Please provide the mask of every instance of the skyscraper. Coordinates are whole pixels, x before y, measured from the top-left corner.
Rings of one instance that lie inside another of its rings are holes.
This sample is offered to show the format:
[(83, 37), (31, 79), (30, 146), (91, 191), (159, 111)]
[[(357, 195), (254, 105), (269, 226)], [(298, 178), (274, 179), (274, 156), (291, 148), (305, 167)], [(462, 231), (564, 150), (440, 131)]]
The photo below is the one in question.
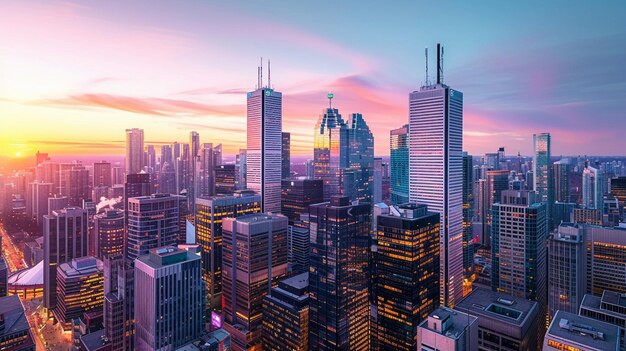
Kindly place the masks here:
[(493, 290), (507, 293), (517, 297), (529, 299), (539, 303), (541, 317), (547, 313), (547, 280), (546, 273), (547, 268), (546, 255), (546, 242), (548, 233), (546, 213), (547, 204), (540, 201), (535, 192), (507, 190), (502, 192), (501, 201), (493, 205), (492, 212), (491, 246), (492, 256), (492, 286)]
[(462, 150), (463, 94), (442, 83), (441, 79), (440, 52), (438, 43), (437, 81), (435, 85), (426, 84), (418, 91), (411, 92), (409, 99), (409, 201), (426, 204), (430, 210), (439, 213), (441, 221), (441, 292), (441, 303), (448, 306), (454, 306), (462, 296), (463, 268), (463, 217), (462, 213), (463, 201), (463, 169)]
[(286, 217), (282, 215), (252, 214), (235, 218), (226, 218), (223, 222), (223, 253), (222, 258), (223, 280), (223, 305), (224, 329), (232, 335), (233, 350), (257, 350), (261, 348), (262, 325), (263, 320), (262, 309), (263, 299), (280, 280), (286, 277), (288, 273), (287, 254), (287, 229), (288, 221)]
[(215, 186), (214, 194), (218, 195), (232, 195), (237, 189), (237, 174), (236, 165), (232, 164), (227, 164), (225, 165), (219, 165), (214, 168)]
[[(560, 160), (552, 164), (553, 171), (552, 172), (553, 176), (554, 192), (554, 202), (569, 203), (570, 201), (570, 179), (571, 165), (564, 160)], [(555, 223), (556, 226), (560, 223)]]
[(282, 132), (282, 167), (281, 165), (282, 174), (281, 178), (284, 179), (290, 177), (290, 168), (291, 142), (290, 138), (291, 134), (287, 132)]
[(101, 186), (107, 186), (109, 187), (113, 185), (112, 178), (111, 163), (104, 161), (99, 162), (95, 162), (93, 165), (93, 183), (92, 183), (94, 187)]
[(225, 196), (205, 198), (196, 198), (196, 205), (195, 221), (196, 229), (196, 243), (200, 246), (203, 278), (206, 284), (206, 294), (207, 310), (219, 314), (222, 310), (222, 229), (223, 219), (228, 217), (235, 218), (241, 216), (260, 212), (260, 196), (250, 191), (241, 191), (232, 196)]
[(299, 220), (301, 215), (308, 214), (309, 210), (309, 206), (315, 204), (323, 202), (323, 181), (320, 179), (312, 179), (304, 177), (283, 179), (282, 184), (281, 202), (282, 206), (281, 213), (289, 218), (290, 225)]
[(603, 210), (604, 182), (604, 178), (601, 170), (590, 166), (586, 160), (585, 167), (582, 174), (582, 204), (584, 208), (589, 209)]
[(33, 182), (28, 185), (27, 197), (27, 214), (36, 219), (37, 223), (40, 224), (43, 222), (43, 216), (48, 214), (48, 199), (52, 197), (53, 185), (52, 183)]
[[(357, 200), (361, 202), (372, 203), (373, 191), (374, 163), (374, 138), (361, 113), (352, 113), (348, 121), (348, 168), (355, 174), (354, 185), (354, 189), (343, 189), (342, 194), (349, 197), (352, 201)], [(345, 184), (349, 182), (345, 180), (341, 183)], [(353, 195), (349, 192), (354, 191)]]
[(399, 350), (413, 351), (417, 349), (416, 338), (418, 325), (439, 306), (439, 295), (440, 283), (439, 279), (440, 221), (438, 213), (428, 212), (427, 206), (408, 203), (397, 207), (387, 215), (380, 215), (377, 219), (377, 250), (374, 254), (373, 264), (376, 268), (373, 284), (373, 298), (375, 309), (372, 331), (374, 344), (372, 350), (388, 351)]
[(471, 274), (473, 265), (474, 251), (472, 242), (473, 238), (473, 222), (474, 212), (473, 189), (474, 182), (473, 177), (473, 157), (466, 152), (463, 152), (463, 266), (465, 274), (467, 275)]
[(143, 129), (133, 128), (131, 129), (126, 129), (126, 156), (125, 160), (126, 168), (126, 175), (138, 173), (142, 171), (145, 165), (144, 156), (144, 134)]
[(127, 211), (128, 215), (128, 221), (126, 247), (125, 246), (127, 260), (131, 261), (142, 255), (147, 255), (150, 249), (175, 245), (180, 230), (179, 203), (182, 196), (178, 195), (164, 194), (155, 194), (150, 196), (144, 196), (129, 198)]
[(400, 128), (391, 130), (390, 135), (390, 184), (391, 202), (394, 204), (402, 204), (408, 202), (409, 198), (408, 194), (409, 186), (409, 146), (408, 139), (409, 135), (408, 131), (409, 127), (408, 124)]
[(259, 82), (258, 89), (247, 94), (247, 188), (256, 191), (261, 197), (261, 207), (263, 212), (280, 213), (280, 203), (282, 163), (282, 94), (269, 87), (262, 87), (262, 82)]
[(126, 208), (128, 199), (133, 198), (131, 197), (148, 196), (153, 193), (153, 189), (152, 185), (150, 181), (150, 175), (145, 173), (138, 174), (130, 174), (126, 175), (126, 181), (124, 185), (124, 208)]
[(538, 200), (547, 204), (546, 214), (549, 228), (552, 228), (551, 221), (551, 210), (553, 201), (552, 197), (553, 195), (552, 180), (550, 176), (551, 152), (551, 137), (549, 133), (533, 134), (533, 189), (538, 195)]
[(124, 253), (124, 234), (125, 230), (124, 211), (116, 209), (110, 209), (104, 209), (104, 212), (96, 215), (94, 217), (95, 246), (96, 256), (102, 260), (106, 257), (111, 257), (122, 256)]
[(81, 164), (73, 164), (71, 168), (68, 172), (68, 191), (66, 195), (68, 195), (70, 204), (72, 206), (81, 206), (84, 200), (91, 200), (91, 190), (89, 178), (90, 178), (89, 170)]
[(624, 215), (626, 207), (626, 176), (619, 176), (621, 177), (610, 178), (610, 191), (613, 196), (618, 199), (621, 206), (622, 215)]
[(341, 194), (340, 186), (342, 182), (343, 171), (348, 165), (348, 129), (338, 109), (332, 108), (332, 101), (333, 95), (329, 93), (329, 106), (320, 117), (315, 127), (314, 142), (314, 175), (315, 179), (322, 179), (323, 185), (324, 201), (329, 201), (331, 196), (337, 195)]
[(59, 211), (55, 211), (50, 215), (44, 216), (44, 298), (43, 305), (50, 313), (52, 309), (56, 308), (57, 298), (57, 268), (60, 264), (70, 262), (73, 258), (77, 258), (87, 256), (88, 252), (88, 232), (87, 211), (76, 207), (69, 207)]
[(295, 276), (279, 281), (278, 286), (271, 289), (271, 293), (264, 297), (263, 306), (263, 331), (262, 336), (264, 349), (276, 351), (304, 351), (309, 350), (309, 312), (308, 271)]
[(165, 247), (157, 249), (151, 249), (147, 255), (140, 256), (135, 262), (135, 292), (136, 346), (138, 350), (171, 350), (176, 349), (198, 338), (203, 333), (205, 304), (205, 289), (201, 271), (200, 257), (193, 253), (173, 247)]
[(347, 197), (333, 196), (330, 202), (310, 206), (310, 231), (311, 249), (309, 283), (310, 293), (310, 328), (309, 345), (311, 350), (327, 351), (334, 350), (369, 350), (369, 276), (369, 257), (371, 221), (371, 209), (369, 204), (351, 205)]

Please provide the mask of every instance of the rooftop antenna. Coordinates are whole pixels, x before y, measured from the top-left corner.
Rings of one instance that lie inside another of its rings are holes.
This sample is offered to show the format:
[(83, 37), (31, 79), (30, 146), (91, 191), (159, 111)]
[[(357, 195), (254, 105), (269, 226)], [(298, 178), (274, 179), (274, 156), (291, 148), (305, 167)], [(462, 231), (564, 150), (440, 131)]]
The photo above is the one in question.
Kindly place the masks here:
[(436, 84), (441, 84), (441, 72), (442, 74), (441, 67), (441, 44), (439, 43), (437, 43), (437, 77)]
[(272, 89), (271, 88), (271, 73), (270, 68), (271, 62), (270, 64), (270, 59), (268, 59), (268, 88)]
[(330, 91), (327, 95), (327, 97), (329, 100), (329, 108), (332, 109), (332, 99), (334, 98), (334, 94), (331, 92)]
[(425, 51), (425, 59), (426, 71), (425, 82), (425, 86), (429, 86), (430, 84), (429, 79), (428, 62), (428, 49), (426, 46)]
[(256, 89), (259, 89), (260, 87), (260, 67), (257, 67), (257, 82)]
[(259, 88), (260, 88), (264, 87), (262, 86), (263, 76), (262, 70), (263, 64), (263, 60), (261, 56), (260, 72), (260, 83)]
[(441, 82), (443, 85), (444, 79), (444, 48), (442, 45), (441, 50)]

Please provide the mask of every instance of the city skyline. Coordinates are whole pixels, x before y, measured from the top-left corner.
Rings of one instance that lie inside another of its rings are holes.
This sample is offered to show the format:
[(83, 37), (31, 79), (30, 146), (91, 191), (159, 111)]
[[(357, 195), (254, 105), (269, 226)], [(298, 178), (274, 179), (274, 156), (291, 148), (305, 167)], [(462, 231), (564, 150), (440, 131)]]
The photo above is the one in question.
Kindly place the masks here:
[[(88, 4), (37, 2), (7, 4), (0, 16), (0, 29), (10, 34), (0, 39), (3, 56), (0, 66), (4, 84), (0, 85), (0, 113), (3, 127), (0, 131), (0, 157), (26, 157), (40, 149), (54, 155), (123, 155), (124, 147), (123, 129), (145, 128), (145, 145), (187, 141), (189, 131), (198, 130), (203, 142), (223, 143), (225, 154), (233, 155), (245, 145), (245, 92), (253, 90), (260, 57), (274, 61), (272, 86), (284, 93), (284, 131), (291, 133), (293, 156), (312, 156), (313, 127), (326, 106), (326, 92), (335, 93), (334, 105), (341, 110), (362, 113), (374, 133), (376, 155), (388, 155), (390, 120), (395, 128), (406, 123), (408, 108), (406, 93), (417, 89), (424, 83), (424, 46), (431, 48), (430, 71), (434, 72), (434, 44), (440, 41), (448, 48), (444, 61), (444, 78), (466, 94), (463, 149), (479, 155), (504, 145), (509, 153), (532, 154), (532, 134), (548, 132), (555, 138), (552, 155), (613, 155), (626, 144), (618, 134), (626, 122), (622, 117), (624, 72), (619, 64), (626, 58), (626, 50), (618, 44), (626, 32), (626, 25), (619, 21), (626, 11), (624, 4), (616, 4), (611, 11), (587, 3), (549, 4), (519, 8), (511, 3), (477, 7), (467, 4), (401, 4), (372, 11), (348, 3), (336, 4), (330, 13), (327, 6), (308, 4), (290, 6), (232, 3), (218, 6), (210, 3), (183, 3), (174, 10), (165, 4), (154, 5), (148, 14), (140, 10), (148, 4), (136, 3), (119, 12), (122, 3)], [(337, 23), (348, 21), (349, 26), (319, 26), (318, 13)], [(584, 27), (578, 24), (581, 11), (586, 14)], [(555, 21), (550, 14), (558, 8), (560, 15)], [(372, 19), (387, 25), (369, 26)], [(463, 30), (481, 24), (481, 30)], [(604, 27), (607, 20), (617, 25)], [(446, 26), (438, 25), (446, 17)]]

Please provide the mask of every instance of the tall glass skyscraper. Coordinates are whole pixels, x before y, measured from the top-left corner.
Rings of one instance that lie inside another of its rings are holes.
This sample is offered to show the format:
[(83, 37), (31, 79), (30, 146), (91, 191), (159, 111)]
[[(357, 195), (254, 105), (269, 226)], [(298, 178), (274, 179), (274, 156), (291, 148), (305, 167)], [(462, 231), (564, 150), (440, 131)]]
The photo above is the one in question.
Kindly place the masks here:
[(394, 204), (402, 204), (408, 202), (409, 198), (409, 145), (408, 140), (409, 134), (408, 132), (409, 128), (408, 124), (400, 128), (391, 130), (390, 135), (390, 190), (391, 202)]
[(533, 134), (533, 190), (538, 194), (538, 200), (547, 204), (547, 215), (549, 226), (552, 229), (551, 220), (551, 215), (550, 211), (553, 203), (553, 198), (552, 180), (550, 176), (551, 141), (551, 137), (549, 133)]
[(472, 220), (474, 216), (473, 185), (473, 157), (466, 152), (463, 152), (463, 267), (466, 275), (470, 275), (472, 270), (474, 253), (472, 245), (473, 233), (473, 227)]
[(145, 166), (144, 157), (144, 134), (143, 129), (134, 128), (130, 129), (126, 129), (126, 156), (125, 160), (126, 166), (126, 174), (135, 174), (141, 172)]
[(268, 87), (262, 87), (247, 94), (247, 188), (253, 190), (262, 197), (261, 206), (263, 212), (279, 213), (281, 209), (282, 143), (282, 94)]
[(310, 349), (322, 351), (341, 350), (369, 350), (369, 317), (370, 313), (369, 296), (369, 257), (371, 221), (371, 210), (369, 204), (351, 205), (348, 197), (332, 196), (330, 202), (310, 206), (310, 240), (311, 248), (309, 282), (310, 286)]
[(409, 201), (428, 205), (429, 210), (440, 213), (441, 225), (441, 303), (453, 307), (462, 297), (463, 269), (463, 218), (462, 214), (463, 198), (463, 179), (462, 138), (463, 114), (463, 94), (442, 83), (438, 74), (437, 84), (424, 86), (418, 91), (412, 92), (409, 97)]
[(351, 194), (346, 191), (342, 192), (344, 196), (348, 196), (352, 200), (356, 200), (363, 202), (372, 203), (373, 191), (374, 163), (374, 138), (367, 124), (360, 113), (353, 113), (350, 117), (348, 124), (349, 152), (348, 150), (349, 167), (355, 174), (354, 193)]
[(348, 166), (348, 128), (338, 110), (329, 106), (320, 117), (315, 127), (314, 142), (314, 175), (315, 179), (323, 179), (323, 184), (324, 200), (329, 201), (331, 196), (337, 195), (341, 194), (340, 186), (342, 177), (342, 170)]

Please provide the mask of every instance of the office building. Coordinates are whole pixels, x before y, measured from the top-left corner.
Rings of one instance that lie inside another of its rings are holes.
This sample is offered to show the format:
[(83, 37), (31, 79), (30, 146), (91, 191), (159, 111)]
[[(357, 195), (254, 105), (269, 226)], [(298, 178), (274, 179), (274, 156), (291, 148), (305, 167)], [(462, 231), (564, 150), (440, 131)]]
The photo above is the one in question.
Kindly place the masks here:
[(236, 161), (235, 161), (237, 176), (237, 184), (236, 186), (237, 190), (242, 190), (246, 189), (247, 183), (246, 177), (247, 173), (247, 151), (244, 149), (240, 149), (238, 154), (236, 156)]
[(605, 290), (601, 296), (597, 296), (589, 294), (585, 295), (580, 306), (579, 315), (615, 325), (620, 326), (620, 343), (623, 348), (626, 344), (626, 296), (616, 292)]
[(87, 211), (83, 209), (75, 207), (70, 207), (54, 212), (50, 215), (44, 216), (44, 292), (43, 306), (48, 310), (48, 316), (57, 305), (57, 267), (64, 263), (71, 262), (72, 259), (87, 256), (89, 247)]
[(283, 280), (279, 281), (277, 287), (271, 289), (271, 293), (265, 296), (263, 300), (263, 322), (262, 339), (263, 349), (277, 351), (305, 351), (309, 350), (309, 312), (308, 271)]
[(550, 211), (552, 207), (554, 192), (552, 181), (552, 177), (550, 177), (551, 157), (551, 137), (549, 133), (543, 133), (539, 134), (533, 134), (533, 190), (537, 193), (539, 202), (543, 202), (547, 204), (546, 213), (548, 228), (553, 228), (551, 215)]
[(409, 189), (409, 144), (408, 139), (409, 135), (408, 131), (409, 127), (407, 124), (399, 128), (391, 130), (390, 135), (390, 199), (392, 204), (403, 204), (409, 201), (408, 191)]
[(595, 225), (602, 225), (603, 221), (603, 217), (601, 209), (585, 208), (574, 208), (572, 214), (572, 222), (577, 223)]
[(620, 293), (626, 293), (626, 227), (615, 227), (611, 228), (592, 225), (584, 226), (586, 231), (585, 235), (587, 248), (587, 292), (599, 296), (606, 290), (613, 291)]
[(247, 188), (254, 191), (261, 196), (261, 208), (263, 212), (279, 213), (281, 208), (280, 201), (281, 192), (282, 160), (282, 94), (269, 87), (263, 87), (259, 80), (258, 89), (247, 94)]
[(152, 195), (154, 189), (150, 180), (150, 175), (146, 173), (142, 173), (138, 174), (130, 174), (126, 175), (126, 181), (124, 185), (124, 201), (125, 205), (124, 208), (126, 208), (126, 204), (129, 199), (134, 197), (147, 196)]
[(15, 295), (0, 297), (0, 330), (0, 346), (2, 350), (13, 351), (35, 351), (36, 347), (24, 307), (19, 297)]
[(135, 174), (139, 173), (143, 170), (145, 165), (144, 156), (144, 133), (143, 129), (134, 128), (130, 129), (126, 129), (126, 154), (125, 163), (126, 175)]
[[(469, 315), (465, 313), (443, 307), (439, 307), (435, 311), (431, 312), (428, 316), (417, 328), (417, 347), (411, 350), (430, 350), (453, 351), (478, 351), (478, 328), (477, 317)], [(387, 350), (393, 350), (392, 347)]]
[(348, 131), (348, 164), (349, 172), (354, 175), (353, 186), (346, 186), (351, 182), (349, 177), (344, 178), (342, 184), (344, 187), (341, 194), (349, 197), (351, 201), (356, 201), (373, 204), (374, 162), (374, 137), (361, 113), (352, 113), (347, 123)]
[(621, 177), (610, 178), (610, 191), (613, 196), (618, 199), (621, 206), (621, 210), (622, 214), (626, 213), (625, 208), (626, 210), (626, 176), (619, 176)]
[(174, 350), (198, 338), (204, 330), (205, 294), (205, 287), (202, 278), (200, 255), (181, 249), (168, 246), (156, 249), (151, 249), (147, 255), (140, 256), (135, 262), (135, 327), (136, 331), (135, 342), (137, 350)]
[(8, 266), (4, 258), (2, 246), (1, 242), (2, 240), (0, 238), (0, 298), (8, 295), (8, 289), (9, 271)]
[(89, 170), (85, 167), (79, 164), (74, 164), (68, 172), (69, 175), (67, 185), (68, 185), (66, 194), (69, 199), (70, 206), (81, 206), (84, 200), (92, 200), (91, 191)]
[(587, 268), (586, 260), (587, 250), (584, 234), (584, 229), (582, 225), (567, 223), (562, 223), (555, 232), (551, 234), (548, 240), (547, 251), (548, 273), (547, 277), (548, 301), (548, 307), (549, 317), (552, 318), (558, 310), (564, 311), (572, 313), (577, 313), (587, 288), (586, 284)]
[[(554, 201), (556, 202), (567, 203), (571, 201), (570, 194), (570, 181), (571, 165), (565, 160), (561, 160), (553, 163), (552, 168), (553, 179), (552, 181), (554, 185)], [(554, 224), (558, 226), (558, 223)]]
[(440, 224), (439, 213), (429, 212), (426, 205), (406, 204), (390, 208), (390, 214), (377, 216), (377, 249), (373, 254), (373, 266), (375, 270), (372, 291), (375, 311), (372, 323), (373, 350), (416, 350), (418, 346), (416, 342), (418, 325), (425, 319), (439, 306)]
[(125, 231), (124, 220), (124, 211), (116, 209), (108, 208), (101, 213), (94, 216), (94, 228), (96, 245), (95, 246), (96, 256), (101, 260), (107, 257), (112, 257), (124, 255), (124, 235)]
[(34, 182), (28, 184), (27, 199), (27, 215), (36, 220), (40, 226), (43, 221), (43, 216), (48, 214), (48, 199), (53, 195), (53, 184), (51, 183)]
[(92, 184), (94, 187), (103, 186), (109, 187), (113, 185), (112, 178), (112, 172), (111, 163), (104, 161), (99, 162), (95, 162), (93, 165), (93, 179)]
[(201, 248), (202, 273), (206, 286), (207, 311), (211, 312), (215, 311), (218, 316), (222, 309), (222, 229), (223, 219), (229, 217), (235, 218), (241, 216), (260, 212), (260, 196), (250, 191), (238, 191), (232, 196), (201, 198), (196, 199), (195, 225), (196, 229), (196, 242)]
[(620, 350), (619, 326), (610, 324), (564, 311), (558, 311), (551, 323), (545, 337), (542, 350), (545, 351), (578, 350), (583, 351), (616, 351)]
[(304, 177), (299, 177), (295, 178), (282, 179), (281, 207), (281, 213), (288, 217), (290, 224), (300, 220), (300, 217), (309, 213), (309, 206), (315, 204), (323, 202), (323, 183), (322, 179), (312, 179)]
[(215, 180), (215, 188), (214, 193), (217, 195), (232, 195), (237, 189), (237, 179), (236, 166), (233, 164), (228, 164), (226, 165), (222, 165), (216, 166), (214, 170)]
[(492, 288), (496, 291), (504, 292), (520, 298), (524, 298), (539, 302), (541, 309), (546, 308), (546, 273), (547, 267), (546, 256), (547, 224), (545, 203), (537, 202), (536, 193), (531, 191), (521, 191), (507, 190), (502, 192), (501, 201), (493, 205), (492, 234), (491, 242), (492, 260)]
[(287, 132), (282, 132), (282, 155), (281, 174), (281, 179), (287, 178), (291, 176), (290, 164), (291, 146), (291, 134)]
[(382, 158), (376, 157), (374, 160), (373, 173), (372, 194), (372, 203), (379, 203), (383, 201), (383, 165)]
[[(428, 83), (419, 90), (411, 93), (409, 99), (409, 201), (428, 205), (429, 210), (440, 213), (441, 222), (441, 277), (441, 301), (443, 305), (452, 307), (462, 298), (463, 268), (463, 217), (462, 213), (463, 199), (463, 159), (462, 155), (463, 95), (460, 91), (453, 90), (442, 82), (440, 60), (437, 59), (437, 81), (433, 86)], [(440, 49), (439, 43), (437, 53), (439, 59)]]
[(180, 212), (179, 208), (181, 199), (185, 196), (166, 194), (156, 194), (149, 196), (144, 196), (129, 198), (127, 211), (128, 215), (128, 219), (127, 236), (125, 246), (127, 260), (132, 261), (140, 256), (148, 254), (149, 250), (162, 247), (175, 245), (177, 239), (180, 233)]
[(287, 231), (288, 221), (285, 216), (277, 214), (251, 214), (235, 218), (225, 218), (222, 225), (223, 247), (222, 263), (223, 301), (223, 315), (224, 329), (231, 334), (233, 351), (261, 349), (263, 316), (262, 311), (263, 299), (277, 283), (288, 275), (287, 251)]
[(470, 275), (472, 272), (474, 253), (473, 242), (474, 236), (473, 231), (474, 203), (473, 187), (474, 183), (473, 176), (473, 157), (466, 152), (463, 152), (463, 268), (466, 276)]
[(478, 318), (478, 350), (512, 351), (537, 350), (543, 339), (543, 334), (538, 334), (538, 327), (540, 323), (544, 323), (544, 317), (540, 314), (538, 303), (524, 298), (515, 297), (511, 295), (482, 288), (476, 288), (455, 307), (456, 310)]
[(173, 164), (169, 162), (166, 162), (161, 165), (161, 169), (159, 173), (157, 178), (158, 182), (158, 192), (162, 193), (177, 194), (176, 181), (176, 173)]
[(309, 272), (310, 260), (309, 215), (307, 214), (302, 216), (300, 220), (289, 225), (288, 230), (288, 246), (289, 248), (288, 259), (290, 275)]
[(596, 209), (602, 211), (603, 207), (604, 188), (605, 186), (602, 171), (596, 168), (589, 166), (587, 161), (585, 163), (585, 167), (582, 174), (582, 204), (585, 209)]
[(83, 318), (83, 314), (96, 311), (101, 312), (103, 303), (104, 292), (103, 267), (103, 262), (94, 257), (88, 256), (87, 257), (75, 258), (69, 262), (60, 264), (57, 270), (57, 295), (58, 301), (54, 314), (65, 330), (70, 330), (75, 319)]
[(369, 204), (351, 205), (347, 197), (333, 196), (330, 202), (310, 206), (310, 242), (311, 248), (309, 281), (310, 297), (310, 326), (309, 345), (311, 350), (369, 350), (369, 279), (369, 257), (371, 221), (371, 209)]

